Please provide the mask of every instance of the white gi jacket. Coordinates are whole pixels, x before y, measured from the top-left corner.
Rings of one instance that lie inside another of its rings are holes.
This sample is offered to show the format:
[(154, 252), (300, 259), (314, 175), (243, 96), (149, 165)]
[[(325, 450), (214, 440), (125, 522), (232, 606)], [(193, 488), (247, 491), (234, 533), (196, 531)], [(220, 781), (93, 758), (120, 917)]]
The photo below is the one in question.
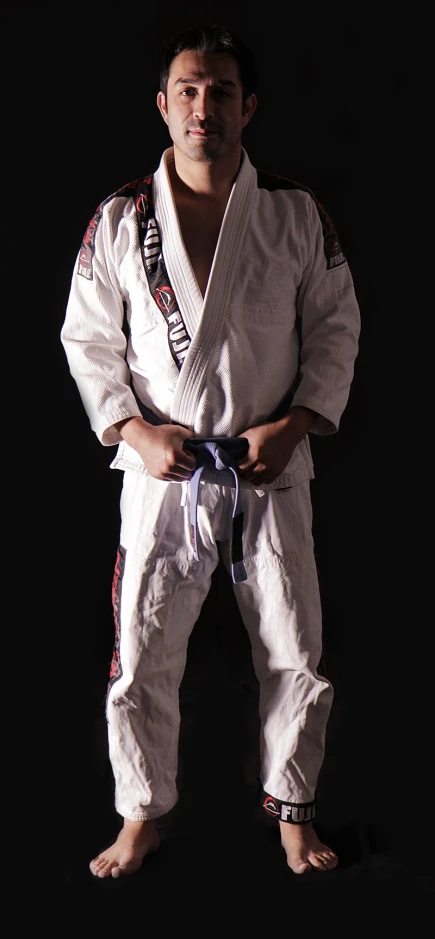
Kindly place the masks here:
[[(310, 432), (325, 435), (335, 432), (348, 399), (358, 345), (360, 317), (351, 274), (331, 223), (311, 192), (298, 184), (255, 170), (244, 149), (242, 162), (226, 208), (205, 297), (201, 294), (183, 241), (167, 171), (165, 151), (153, 180), (155, 218), (160, 229), (164, 262), (190, 342), (180, 371), (168, 344), (168, 325), (150, 291), (140, 248), (134, 197), (116, 194), (103, 202), (92, 225), (92, 280), (77, 256), (61, 338), (73, 378), (76, 382), (93, 430), (103, 445), (120, 444), (111, 467), (147, 473), (138, 453), (123, 441), (114, 425), (125, 418), (141, 415), (130, 381), (142, 402), (166, 421), (184, 425), (200, 436), (222, 435), (235, 436), (269, 419), (293, 383), (299, 381), (291, 404), (310, 408), (319, 414)], [(270, 485), (277, 488), (296, 484), (314, 476), (308, 436), (298, 446), (284, 472)], [(128, 321), (128, 341), (122, 327)]]

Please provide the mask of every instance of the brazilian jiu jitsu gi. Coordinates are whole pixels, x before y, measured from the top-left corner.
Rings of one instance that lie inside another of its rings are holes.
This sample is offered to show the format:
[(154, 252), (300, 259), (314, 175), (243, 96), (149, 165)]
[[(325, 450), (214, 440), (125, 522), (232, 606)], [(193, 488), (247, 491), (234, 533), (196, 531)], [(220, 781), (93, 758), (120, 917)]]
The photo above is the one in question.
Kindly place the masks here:
[[(233, 437), (270, 419), (292, 388), (292, 402), (318, 413), (310, 432), (324, 435), (336, 432), (349, 395), (358, 347), (360, 317), (351, 274), (330, 219), (311, 192), (299, 184), (256, 170), (243, 149), (242, 162), (227, 205), (204, 299), (199, 288), (183, 241), (168, 175), (166, 150), (154, 175), (130, 184), (102, 202), (88, 227), (74, 269), (61, 340), (93, 429), (104, 446), (118, 445), (111, 467), (123, 470), (120, 541), (113, 585), (116, 640), (107, 700), (109, 751), (115, 782), (115, 806), (121, 816), (140, 821), (165, 815), (177, 801), (176, 779), (179, 726), (179, 687), (185, 667), (188, 639), (210, 586), (211, 575), (218, 562), (218, 541), (224, 558), (229, 559), (235, 491), (211, 468), (204, 472), (197, 505), (198, 560), (191, 547), (188, 485), (155, 480), (147, 471), (137, 452), (124, 442), (114, 424), (141, 413), (141, 403), (165, 422), (184, 425), (197, 435)], [(324, 756), (325, 731), (334, 692), (329, 681), (318, 672), (322, 640), (321, 607), (313, 545), (310, 482), (314, 474), (308, 435), (296, 448), (282, 475), (258, 492), (250, 483), (240, 482), (244, 522), (242, 537), (246, 579), (234, 585), (238, 606), (251, 641), (253, 660), (260, 687), (261, 768), (265, 810), (292, 823), (314, 818), (318, 777)]]

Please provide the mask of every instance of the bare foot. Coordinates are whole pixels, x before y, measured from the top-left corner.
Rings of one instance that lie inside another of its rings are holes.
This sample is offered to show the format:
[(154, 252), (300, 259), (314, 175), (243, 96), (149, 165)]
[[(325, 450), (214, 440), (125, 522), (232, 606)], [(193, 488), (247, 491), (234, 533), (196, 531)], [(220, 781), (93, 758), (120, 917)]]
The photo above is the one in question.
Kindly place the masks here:
[(124, 818), (124, 826), (121, 830), (115, 843), (92, 860), (89, 866), (93, 875), (102, 878), (110, 876), (116, 878), (133, 873), (138, 870), (145, 855), (154, 852), (159, 848), (160, 842), (155, 819), (137, 822)]
[(313, 870), (325, 871), (334, 869), (338, 863), (338, 859), (333, 850), (321, 843), (312, 827), (311, 823), (299, 824), (280, 822), (281, 843), (286, 852), (288, 865), (295, 874), (302, 874)]

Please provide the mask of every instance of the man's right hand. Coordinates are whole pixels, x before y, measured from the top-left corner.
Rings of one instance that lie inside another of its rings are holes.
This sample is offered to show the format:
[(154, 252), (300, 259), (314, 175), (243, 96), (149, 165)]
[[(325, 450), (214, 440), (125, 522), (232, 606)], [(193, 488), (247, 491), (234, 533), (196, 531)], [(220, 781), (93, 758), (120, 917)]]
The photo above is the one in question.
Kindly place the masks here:
[(184, 440), (195, 436), (193, 432), (182, 426), (173, 424), (151, 425), (140, 417), (134, 417), (117, 423), (116, 426), (125, 442), (137, 451), (150, 475), (159, 480), (164, 481), (182, 482), (190, 479), (196, 467), (196, 461), (194, 456), (183, 449)]

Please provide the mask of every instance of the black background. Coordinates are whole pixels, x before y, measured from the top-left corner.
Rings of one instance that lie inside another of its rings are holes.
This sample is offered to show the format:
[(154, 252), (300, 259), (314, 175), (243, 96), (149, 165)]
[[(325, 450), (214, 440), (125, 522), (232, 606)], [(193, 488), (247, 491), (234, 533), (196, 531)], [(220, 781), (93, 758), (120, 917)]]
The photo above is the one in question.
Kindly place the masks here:
[[(426, 440), (431, 418), (420, 420), (428, 397), (422, 386), (433, 301), (422, 272), (427, 220), (421, 117), (423, 46), (427, 24), (417, 9), (392, 17), (364, 4), (283, 5), (271, 3), (105, 4), (15, 4), (5, 20), (6, 95), (14, 178), (21, 180), (20, 251), (26, 246), (29, 260), (14, 289), (15, 335), (26, 337), (32, 378), (24, 396), (33, 414), (34, 451), (25, 479), (42, 511), (36, 534), (44, 586), (39, 604), (43, 648), (37, 668), (38, 685), (50, 690), (44, 724), (50, 769), (47, 787), (48, 832), (59, 853), (53, 879), (65, 908), (103, 885), (88, 882), (87, 863), (121, 823), (112, 810), (112, 786), (106, 751), (103, 703), (113, 642), (110, 588), (118, 535), (121, 474), (108, 468), (115, 449), (101, 447), (89, 426), (59, 340), (76, 255), (85, 227), (99, 202), (126, 182), (156, 168), (169, 139), (155, 103), (162, 40), (201, 19), (223, 22), (242, 34), (257, 57), (260, 79), (257, 111), (242, 140), (254, 165), (311, 186), (333, 219), (352, 271), (362, 316), (361, 343), (349, 402), (337, 436), (311, 439), (317, 477), (312, 485), (315, 542), (323, 604), (326, 669), (336, 692), (319, 795), (322, 823), (346, 841), (352, 871), (352, 837), (373, 857), (388, 858), (379, 895), (400, 907), (404, 884), (419, 907), (428, 891), (433, 869), (423, 834), (432, 814), (432, 630), (429, 500), (430, 462)], [(227, 892), (239, 884), (235, 871), (246, 870), (243, 890), (256, 889), (259, 875), (245, 860), (239, 828), (256, 774), (256, 688), (247, 641), (234, 606), (230, 584), (220, 567), (192, 638), (182, 695), (183, 743), (178, 853), (173, 872), (179, 893), (193, 879), (208, 891), (226, 874)], [(192, 847), (192, 830), (203, 845), (212, 835), (215, 863)], [(250, 849), (254, 854), (268, 830), (253, 820)], [(273, 867), (260, 878), (269, 892), (277, 875)]]

